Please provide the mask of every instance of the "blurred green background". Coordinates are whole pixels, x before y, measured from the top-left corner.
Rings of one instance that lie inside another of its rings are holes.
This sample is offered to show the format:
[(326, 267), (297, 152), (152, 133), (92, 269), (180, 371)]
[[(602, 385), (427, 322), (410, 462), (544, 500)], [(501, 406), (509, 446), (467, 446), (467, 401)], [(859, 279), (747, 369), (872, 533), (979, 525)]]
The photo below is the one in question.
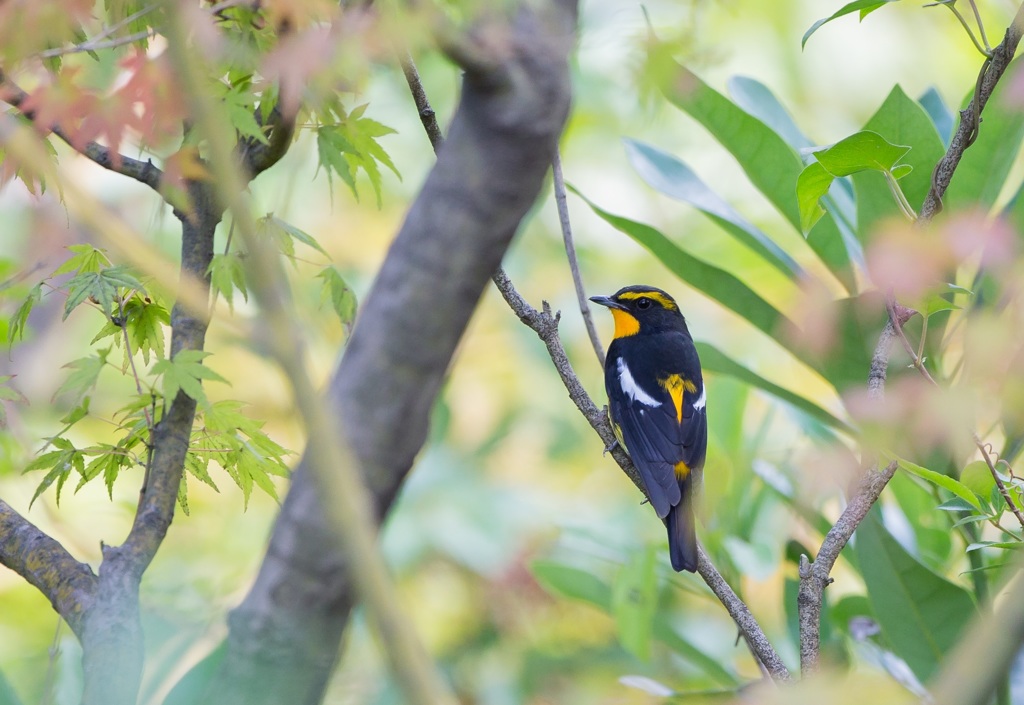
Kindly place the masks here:
[[(541, 344), (492, 289), (486, 292), (455, 361), (434, 415), (432, 435), (383, 530), (383, 548), (413, 623), (465, 701), (485, 705), (653, 703), (652, 685), (620, 679), (640, 675), (679, 691), (718, 692), (760, 676), (729, 617), (697, 577), (669, 571), (663, 528), (571, 404)], [(858, 22), (853, 15), (823, 28), (801, 51), (800, 37), (814, 21), (838, 9), (840, 3), (806, 0), (694, 2), (593, 0), (582, 2), (579, 45), (573, 64), (574, 108), (561, 145), (565, 179), (607, 211), (652, 224), (689, 252), (736, 275), (782, 311), (793, 311), (798, 288), (688, 206), (665, 198), (644, 184), (628, 163), (621, 139), (636, 138), (683, 158), (708, 184), (809, 268), (820, 267), (805, 244), (747, 182), (738, 165), (695, 121), (656, 95), (644, 73), (645, 12), (661, 38), (677, 42), (681, 60), (720, 93), (734, 74), (753, 77), (771, 88), (814, 142), (826, 145), (859, 129), (897, 82), (914, 98), (932, 86), (954, 107), (973, 85), (980, 60), (949, 12), (903, 2)], [(707, 376), (710, 434), (701, 538), (794, 669), (799, 664), (791, 627), (795, 566), (785, 556), (790, 540), (816, 547), (821, 538), (771, 487), (786, 482), (827, 516), (836, 516), (846, 476), (831, 469), (814, 439), (819, 428), (776, 400), (726, 377)], [(191, 517), (179, 515), (143, 583), (143, 602), (150, 655), (142, 702), (159, 703), (171, 684), (224, 637), (226, 613), (243, 597), (260, 561), (277, 504), (258, 492), (244, 512), (241, 494), (216, 475), (223, 492), (190, 483)], [(303, 136), (280, 165), (253, 183), (256, 204), (317, 237), (361, 297), (434, 159), (398, 66), (381, 63), (348, 106), (369, 102), (367, 115), (398, 130), (381, 141), (404, 178), (385, 173), (383, 208), (377, 209), (364, 183), (362, 200), (315, 173), (315, 143)], [(33, 334), (0, 361), (31, 403), (11, 412), (11, 426), (0, 438), (0, 496), (84, 560), (98, 564), (101, 540), (118, 544), (128, 532), (140, 477), (121, 479), (110, 501), (99, 483), (63, 495), (59, 509), (50, 490), (28, 509), (39, 476), (19, 474), (65, 412), (49, 401), (62, 379), (61, 365), (83, 354), (96, 323), (84, 309), (60, 323), (61, 304), (52, 300), (32, 316)], [(598, 218), (573, 194), (569, 204), (583, 276), (590, 294), (606, 294), (631, 283), (663, 287), (679, 300), (696, 340), (711, 342), (747, 367), (843, 416), (834, 391), (772, 340), (676, 278), (645, 250)], [(79, 650), (42, 595), (10, 571), (0, 570), (0, 668), (26, 702), (40, 702), (50, 683), (57, 703), (76, 702)], [(562, 310), (562, 336), (579, 377), (599, 405), (604, 403), (602, 375), (583, 330), (565, 257), (550, 187), (506, 256), (506, 270), (528, 301)], [(304, 443), (282, 375), (213, 320), (209, 364), (232, 383), (207, 385), (210, 399), (241, 398), (277, 441), (299, 454)], [(83, 238), (52, 197), (40, 204), (14, 185), (0, 194), (4, 230), (0, 256), (22, 267), (51, 271), (67, 246)], [(649, 550), (656, 553), (659, 628), (645, 658), (623, 644), (621, 624), (593, 602), (625, 567), (642, 563)], [(147, 189), (63, 151), (62, 167), (76, 172), (104, 202), (168, 252), (176, 251), (176, 223)], [(402, 701), (362, 620), (356, 617), (326, 702), (396, 704)], [(302, 249), (294, 280), (320, 379), (327, 379), (345, 335), (329, 311), (318, 309), (317, 252)], [(430, 99), (445, 125), (457, 100), (459, 73), (438, 53), (416, 57)], [(864, 592), (858, 578), (840, 562), (831, 599)], [(1014, 8), (1007, 1), (983, 6), (990, 29), (1005, 26)], [(102, 378), (112, 399), (93, 402), (113, 409), (122, 379)], [(605, 345), (610, 338), (611, 320), (595, 311)], [(566, 583), (591, 600), (569, 599)], [(76, 432), (103, 434), (99, 421)], [(253, 311), (245, 302), (235, 301), (239, 316)]]

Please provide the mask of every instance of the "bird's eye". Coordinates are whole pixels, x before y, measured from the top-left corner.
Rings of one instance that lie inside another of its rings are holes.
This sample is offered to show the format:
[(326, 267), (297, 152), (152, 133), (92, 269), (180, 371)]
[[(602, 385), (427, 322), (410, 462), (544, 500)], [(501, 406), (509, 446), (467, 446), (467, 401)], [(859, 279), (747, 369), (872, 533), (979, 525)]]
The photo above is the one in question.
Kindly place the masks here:
[(642, 297), (638, 299), (636, 304), (638, 309), (644, 310), (649, 308), (652, 304), (651, 300), (645, 297)]

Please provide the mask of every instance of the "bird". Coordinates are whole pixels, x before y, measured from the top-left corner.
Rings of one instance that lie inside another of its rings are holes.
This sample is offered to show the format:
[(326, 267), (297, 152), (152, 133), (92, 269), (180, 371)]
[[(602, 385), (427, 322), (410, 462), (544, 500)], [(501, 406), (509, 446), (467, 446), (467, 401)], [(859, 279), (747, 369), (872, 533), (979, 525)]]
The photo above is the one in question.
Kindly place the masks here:
[(648, 285), (632, 285), (621, 289), (611, 296), (591, 296), (590, 300), (609, 309), (614, 320), (614, 335), (607, 352), (605, 367), (605, 384), (609, 402), (608, 415), (616, 437), (638, 470), (651, 505), (667, 526), (670, 558), (674, 571), (696, 572), (698, 559), (695, 525), (695, 495), (701, 486), (707, 447), (706, 395), (698, 353), (684, 318), (675, 300), (663, 290)]

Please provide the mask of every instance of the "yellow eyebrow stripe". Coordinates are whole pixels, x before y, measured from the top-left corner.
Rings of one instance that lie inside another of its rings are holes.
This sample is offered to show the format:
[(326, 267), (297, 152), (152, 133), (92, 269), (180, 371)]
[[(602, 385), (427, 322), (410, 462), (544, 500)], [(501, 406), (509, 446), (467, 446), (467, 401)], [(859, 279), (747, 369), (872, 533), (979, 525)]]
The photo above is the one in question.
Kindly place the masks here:
[(631, 291), (618, 295), (619, 300), (635, 300), (641, 298), (647, 298), (657, 302), (663, 307), (668, 310), (677, 310), (678, 307), (672, 299), (661, 293), (656, 291), (643, 291), (635, 292)]
[(677, 412), (677, 421), (681, 424), (683, 420), (683, 397), (685, 392), (695, 393), (697, 388), (695, 384), (690, 380), (684, 379), (680, 374), (673, 374), (665, 378), (658, 381), (659, 385), (668, 392), (671, 398)]

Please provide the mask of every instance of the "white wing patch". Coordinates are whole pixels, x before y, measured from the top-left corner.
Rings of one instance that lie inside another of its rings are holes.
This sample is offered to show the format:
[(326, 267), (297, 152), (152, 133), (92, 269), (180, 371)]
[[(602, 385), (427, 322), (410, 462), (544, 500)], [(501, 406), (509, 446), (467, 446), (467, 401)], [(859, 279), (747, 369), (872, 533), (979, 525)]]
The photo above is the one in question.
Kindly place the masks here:
[(630, 371), (623, 358), (620, 357), (617, 362), (618, 380), (622, 389), (630, 398), (647, 406), (656, 407), (662, 404), (656, 400), (644, 391), (635, 381)]
[(706, 388), (702, 388), (701, 393), (699, 397), (693, 404), (693, 408), (698, 411), (704, 409), (706, 402)]

